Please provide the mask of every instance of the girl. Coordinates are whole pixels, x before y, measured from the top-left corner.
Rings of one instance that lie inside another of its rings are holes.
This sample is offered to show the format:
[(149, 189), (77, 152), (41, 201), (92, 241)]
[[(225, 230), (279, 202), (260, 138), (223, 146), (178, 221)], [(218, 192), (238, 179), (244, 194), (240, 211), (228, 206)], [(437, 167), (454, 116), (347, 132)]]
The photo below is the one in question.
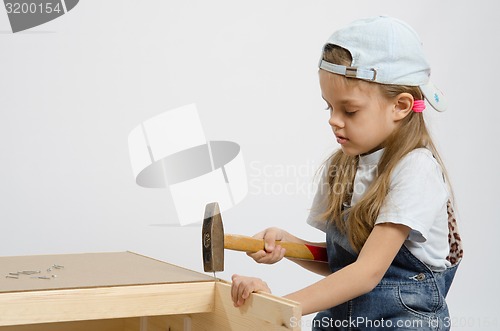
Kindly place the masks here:
[[(304, 267), (326, 277), (322, 280), (285, 297), (301, 303), (304, 315), (319, 311), (312, 323), (313, 330), (368, 330), (385, 328), (403, 330), (448, 330), (451, 326), (445, 298), (462, 255), (462, 251), (453, 212), (451, 195), (442, 161), (430, 137), (423, 118), (424, 99), (439, 112), (445, 109), (443, 96), (429, 81), (430, 69), (422, 50), (420, 41), (413, 29), (403, 22), (389, 17), (376, 17), (356, 21), (332, 35), (324, 47), (319, 66), (319, 77), (322, 95), (330, 112), (329, 123), (341, 148), (327, 160), (319, 187), (307, 222), (325, 232), (329, 264), (307, 261), (294, 261)], [(271, 228), (256, 235), (266, 241), (265, 250), (249, 255), (259, 263), (275, 263), (284, 257), (284, 249), (275, 244), (275, 240), (306, 242), (281, 229)], [(232, 295), (235, 306), (241, 306), (252, 291), (271, 292), (261, 279), (233, 275)]]

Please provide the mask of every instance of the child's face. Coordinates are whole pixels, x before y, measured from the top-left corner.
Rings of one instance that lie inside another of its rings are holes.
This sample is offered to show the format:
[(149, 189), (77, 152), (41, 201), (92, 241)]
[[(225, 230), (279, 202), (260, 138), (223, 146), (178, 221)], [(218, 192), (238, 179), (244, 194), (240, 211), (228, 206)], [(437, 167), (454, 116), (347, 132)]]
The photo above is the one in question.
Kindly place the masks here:
[(383, 97), (375, 83), (353, 80), (348, 81), (345, 77), (320, 70), (319, 74), (322, 97), (327, 103), (330, 110), (330, 116), (329, 123), (344, 153), (351, 156), (367, 153), (383, 147), (385, 141), (396, 127), (397, 121), (393, 120), (396, 107), (395, 103)]

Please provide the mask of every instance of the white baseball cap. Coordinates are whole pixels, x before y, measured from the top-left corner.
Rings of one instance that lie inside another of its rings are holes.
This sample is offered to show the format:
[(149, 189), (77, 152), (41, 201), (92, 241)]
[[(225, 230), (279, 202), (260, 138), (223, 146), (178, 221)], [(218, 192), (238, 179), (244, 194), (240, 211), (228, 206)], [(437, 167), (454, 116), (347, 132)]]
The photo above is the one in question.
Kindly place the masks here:
[(365, 19), (357, 20), (332, 34), (325, 44), (331, 44), (339, 46), (349, 51), (352, 57), (352, 62), (350, 67), (334, 64), (326, 61), (321, 58), (319, 64), (319, 68), (335, 74), (343, 75), (350, 78), (355, 78), (383, 84), (418, 86), (428, 103), (437, 111), (444, 111), (447, 107), (445, 99), (441, 91), (430, 82), (430, 66), (424, 55), (421, 42), (417, 34), (409, 25), (402, 21), (391, 17), (379, 16)]

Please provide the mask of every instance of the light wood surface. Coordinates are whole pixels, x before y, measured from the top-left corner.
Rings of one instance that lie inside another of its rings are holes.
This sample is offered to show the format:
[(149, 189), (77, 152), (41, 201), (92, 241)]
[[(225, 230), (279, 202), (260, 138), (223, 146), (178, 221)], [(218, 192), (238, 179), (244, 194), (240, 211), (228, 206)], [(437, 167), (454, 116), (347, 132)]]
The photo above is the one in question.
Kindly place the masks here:
[(51, 323), (8, 326), (0, 327), (0, 331), (142, 331), (139, 327), (131, 329), (125, 329), (126, 325), (133, 325), (134, 320), (140, 320), (133, 318), (121, 319), (99, 320), (91, 320), (72, 322)]
[(15, 325), (24, 324), (103, 319), (170, 314), (209, 312), (213, 311), (214, 282), (208, 282), (191, 283), (163, 284), (77, 289), (3, 293), (0, 297), (0, 305), (2, 312), (0, 316), (0, 325)]
[(43, 268), (55, 264), (65, 268), (49, 271), (58, 273), (58, 277), (47, 279), (31, 278), (31, 275), (19, 275), (19, 279), (5, 278), (0, 279), (0, 331), (85, 331), (206, 331), (301, 330), (291, 325), (292, 319), (299, 322), (301, 313), (298, 303), (270, 295), (254, 293), (243, 307), (237, 308), (233, 306), (230, 294), (230, 284), (199, 273), (130, 252), (104, 253), (36, 256), (26, 257), (0, 257), (0, 275)]
[[(213, 281), (213, 277), (196, 272), (134, 253), (130, 252), (114, 252), (110, 253), (91, 253), (77, 254), (0, 257), (0, 292), (9, 292), (38, 290), (82, 288), (92, 288), (97, 287), (168, 283)], [(16, 273), (20, 271), (41, 271), (31, 275), (19, 274), (18, 279), (6, 277), (12, 273)], [(46, 275), (49, 279), (32, 278)], [(53, 264), (64, 267), (58, 269), (53, 267)]]
[[(287, 331), (296, 331), (300, 330), (300, 324), (301, 310), (299, 305), (295, 302), (270, 295), (265, 294), (253, 293), (243, 307), (235, 308), (230, 299), (230, 283), (218, 282), (215, 288), (215, 308), (213, 312), (209, 313), (152, 317), (148, 318), (147, 331), (184, 330), (217, 330), (252, 331), (258, 330)], [(187, 328), (188, 325), (191, 329)]]

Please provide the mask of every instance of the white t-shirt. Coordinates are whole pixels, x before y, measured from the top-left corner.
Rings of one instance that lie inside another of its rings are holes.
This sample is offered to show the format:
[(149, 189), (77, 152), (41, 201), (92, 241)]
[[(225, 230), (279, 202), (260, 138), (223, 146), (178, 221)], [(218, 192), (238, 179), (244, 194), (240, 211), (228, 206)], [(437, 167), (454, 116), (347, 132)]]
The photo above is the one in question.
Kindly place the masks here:
[[(411, 230), (405, 244), (412, 254), (435, 271), (442, 271), (451, 265), (446, 259), (449, 253), (448, 238), (448, 226), (447, 205), (450, 195), (440, 166), (429, 150), (424, 148), (419, 148), (410, 152), (400, 161), (391, 174), (391, 181), (388, 194), (381, 208), (375, 224), (388, 222), (407, 225)], [(373, 153), (360, 157), (354, 183), (351, 205), (357, 204), (377, 175), (377, 166), (384, 150), (379, 150)], [(323, 209), (325, 201), (324, 196), (329, 193), (323, 189), (318, 189), (307, 222), (311, 225), (326, 232), (326, 222), (317, 218)], [(326, 168), (321, 178), (319, 188), (324, 188)]]

